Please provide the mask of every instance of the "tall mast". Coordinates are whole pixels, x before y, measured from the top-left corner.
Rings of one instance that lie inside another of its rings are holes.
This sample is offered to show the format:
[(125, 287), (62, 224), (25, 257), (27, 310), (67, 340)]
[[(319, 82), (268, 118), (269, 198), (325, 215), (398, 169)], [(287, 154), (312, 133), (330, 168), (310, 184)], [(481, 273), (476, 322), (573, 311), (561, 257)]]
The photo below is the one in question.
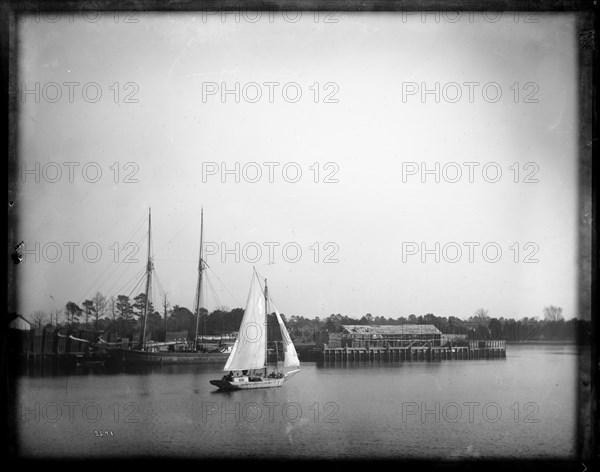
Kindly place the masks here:
[[(194, 341), (194, 349), (196, 352), (197, 348), (198, 327), (199, 323), (200, 304), (201, 294), (202, 276), (203, 268), (203, 257), (202, 259), (203, 252), (202, 248), (203, 244), (203, 209), (201, 206), (201, 221), (200, 244), (200, 251), (198, 272), (198, 276), (196, 294), (196, 321)], [(206, 333), (203, 334), (206, 335)]]
[(146, 284), (145, 303), (143, 323), (142, 331), (141, 336), (141, 348), (144, 349), (145, 343), (146, 321), (148, 312), (150, 295), (151, 285), (152, 262), (151, 257), (151, 208), (149, 208), (149, 219), (148, 242), (148, 248), (147, 269), (146, 273), (147, 277)]
[(268, 293), (267, 280), (265, 277), (265, 293), (264, 291), (265, 299), (265, 375), (267, 374), (268, 356), (268, 335), (267, 337), (268, 329)]

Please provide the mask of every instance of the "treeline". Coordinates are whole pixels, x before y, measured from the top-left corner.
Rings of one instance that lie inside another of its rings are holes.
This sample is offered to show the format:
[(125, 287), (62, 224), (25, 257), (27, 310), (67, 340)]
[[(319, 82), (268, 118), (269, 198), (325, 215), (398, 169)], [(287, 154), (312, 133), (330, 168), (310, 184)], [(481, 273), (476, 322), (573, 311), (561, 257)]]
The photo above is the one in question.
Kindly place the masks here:
[[(115, 338), (125, 338), (134, 339), (140, 335), (146, 310), (146, 295), (142, 293), (132, 300), (122, 294), (103, 303), (97, 304), (98, 297), (83, 302), (81, 307), (72, 302), (67, 303), (65, 308), (66, 318), (63, 326), (73, 329), (91, 329), (106, 337), (110, 334)], [(215, 335), (231, 333), (237, 331), (243, 316), (244, 310), (240, 308), (225, 311), (217, 310), (209, 314), (206, 309), (200, 308), (198, 317), (187, 308), (176, 305), (171, 308), (165, 298), (162, 305), (162, 313), (155, 309), (153, 304), (149, 301), (147, 306), (146, 335), (147, 340), (165, 341), (167, 332), (188, 332), (188, 339), (192, 340), (197, 327), (199, 334)], [(96, 315), (102, 313), (103, 317)]]
[[(90, 331), (106, 339), (110, 334), (111, 339), (127, 338), (131, 340), (138, 340), (143, 326), (144, 314), (148, 312), (146, 323), (146, 340), (164, 341), (168, 332), (178, 332), (187, 331), (189, 340), (193, 340), (197, 328), (198, 335), (222, 335), (235, 333), (239, 328), (244, 312), (243, 308), (216, 310), (210, 313), (204, 308), (200, 308), (198, 319), (188, 308), (177, 305), (171, 307), (165, 296), (162, 302), (162, 313), (156, 309), (150, 300), (146, 307), (146, 295), (142, 293), (132, 299), (124, 294), (108, 299), (98, 292), (95, 296), (79, 304), (69, 301), (62, 310), (53, 310), (48, 314), (41, 311), (34, 312), (30, 317), (33, 327), (38, 329), (48, 326), (60, 327), (68, 331)], [(278, 338), (277, 322), (274, 314), (268, 317), (268, 330)]]
[(391, 325), (414, 324), (427, 324), (435, 326), (444, 334), (454, 334), (465, 335), (467, 339), (488, 340), (498, 340), (502, 339), (510, 342), (554, 340), (559, 341), (574, 341), (589, 342), (591, 334), (591, 322), (577, 319), (563, 320), (560, 308), (557, 315), (555, 310), (550, 310), (550, 315), (544, 310), (545, 316), (543, 320), (525, 317), (519, 320), (501, 317), (497, 318), (489, 316), (486, 310), (480, 309), (466, 320), (456, 317), (437, 316), (431, 313), (419, 316), (412, 314), (407, 317), (389, 318), (367, 314), (360, 318), (354, 318), (339, 314), (333, 314), (322, 320), (318, 318), (310, 319), (300, 316), (292, 316), (287, 322), (290, 335), (296, 342), (309, 344), (318, 340), (319, 332), (342, 332), (342, 325)]
[[(427, 324), (435, 326), (444, 334), (455, 334), (464, 335), (469, 339), (491, 340), (502, 339), (510, 342), (554, 340), (588, 342), (591, 334), (591, 322), (577, 319), (564, 320), (561, 307), (550, 306), (543, 309), (543, 319), (525, 317), (518, 320), (512, 318), (492, 317), (482, 307), (466, 320), (452, 316), (437, 316), (431, 313), (419, 316), (413, 314), (396, 318), (367, 314), (358, 319), (339, 314), (333, 314), (323, 319), (293, 315), (288, 319), (282, 314), (291, 337), (298, 344), (316, 344), (325, 332), (342, 332), (342, 325), (382, 325)], [(35, 312), (31, 318), (35, 327), (41, 327), (50, 324), (72, 330), (91, 330), (104, 337), (133, 339), (140, 334), (146, 307), (146, 295), (142, 293), (131, 300), (128, 296), (121, 295), (107, 299), (99, 291), (95, 296), (79, 305), (70, 301), (63, 310), (51, 312), (49, 318), (44, 312)], [(188, 309), (175, 304), (172, 308), (164, 296), (160, 313), (150, 301), (147, 306), (148, 316), (146, 322), (146, 339), (163, 341), (167, 331), (188, 331), (188, 339), (192, 340), (196, 327), (196, 316)], [(238, 331), (244, 312), (242, 308), (224, 309), (208, 313), (204, 308), (199, 311), (198, 335), (224, 335), (234, 333)], [(269, 315), (268, 322), (269, 336), (279, 337), (275, 315)]]

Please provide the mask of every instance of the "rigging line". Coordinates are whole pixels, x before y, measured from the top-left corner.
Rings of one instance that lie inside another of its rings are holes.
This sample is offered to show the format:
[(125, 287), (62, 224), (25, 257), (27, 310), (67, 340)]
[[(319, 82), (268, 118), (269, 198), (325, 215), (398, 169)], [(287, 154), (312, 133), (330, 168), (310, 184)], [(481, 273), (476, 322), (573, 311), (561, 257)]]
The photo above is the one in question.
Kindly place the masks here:
[[(137, 277), (139, 277), (139, 280), (131, 290), (128, 296), (126, 294), (127, 298), (131, 298), (131, 296), (132, 294), (143, 280), (143, 275), (138, 275), (136, 274)], [(121, 292), (127, 293), (128, 290), (125, 288), (128, 286), (124, 286)], [(134, 280), (130, 280), (127, 285), (128, 285)], [(124, 293), (121, 293), (121, 294), (122, 295)]]
[[(165, 289), (163, 285), (158, 277), (158, 274), (155, 267), (154, 270), (152, 271), (152, 275), (157, 284), (160, 289), (160, 292), (165, 293)], [(153, 246), (150, 249), (152, 253), (151, 259), (152, 257), (153, 267), (154, 265), (154, 261), (159, 260), (163, 260), (161, 261), (168, 260), (173, 260), (171, 259), (156, 259), (154, 256), (155, 254)], [(153, 244), (154, 246), (154, 242), (153, 240)]]
[[(272, 308), (275, 308), (281, 315), (281, 310), (280, 312), (278, 308), (277, 310), (277, 302), (276, 304), (271, 294), (271, 291), (269, 291), (268, 297), (270, 301), (272, 304)], [(265, 279), (264, 275), (258, 272), (257, 272), (259, 283), (263, 292), (264, 295), (264, 289), (261, 283), (260, 284), (261, 276), (263, 280)]]
[(164, 295), (165, 291), (164, 288), (156, 272), (157, 271), (153, 271), (154, 277), (158, 286), (160, 287), (160, 293), (161, 291)]
[[(276, 304), (270, 290), (268, 295), (269, 299), (275, 308), (277, 307), (277, 302)], [(263, 275), (257, 272), (257, 275), (259, 275), (259, 284), (260, 282), (260, 278), (261, 276), (264, 281), (265, 277)], [(264, 293), (264, 289), (261, 284), (261, 288), (263, 288), (263, 295)], [(280, 313), (281, 315), (281, 311), (278, 310)]]
[(146, 231), (145, 233), (141, 235), (140, 239), (135, 243), (138, 249), (142, 247), (144, 243), (147, 238), (148, 232)]
[(161, 246), (157, 252), (159, 252), (161, 251), (174, 240), (178, 236), (193, 223), (191, 219), (187, 224), (182, 227), (173, 237)]
[[(106, 268), (91, 285), (84, 293), (87, 296), (83, 298), (86, 299), (88, 294), (92, 290), (93, 286), (98, 284), (99, 280), (104, 276), (106, 271), (111, 267), (110, 263)], [(128, 240), (130, 240), (133, 236), (139, 229), (139, 228), (144, 221), (146, 217), (142, 217), (134, 227), (127, 239)]]
[(125, 293), (129, 290), (128, 287), (130, 287), (133, 281), (140, 277), (142, 277), (143, 273), (143, 270), (140, 270), (132, 276), (127, 282), (121, 285), (119, 290), (113, 290), (112, 286), (111, 288), (111, 293), (117, 293), (117, 297), (124, 294)]
[[(126, 283), (121, 286), (122, 288), (118, 291), (123, 291), (129, 284), (132, 280), (140, 276), (146, 269), (145, 267), (141, 267), (134, 274)], [(108, 293), (112, 292), (126, 272), (127, 271), (123, 271), (119, 276), (113, 283), (107, 293)]]
[(259, 277), (259, 281), (262, 277), (262, 280), (266, 279), (267, 277), (263, 274), (257, 271), (256, 270), (257, 276)]
[[(123, 267), (120, 265), (125, 263), (125, 260), (124, 260), (113, 266), (113, 271), (105, 277), (105, 280), (99, 285), (98, 290), (103, 287), (105, 283), (109, 280), (120, 267)], [(110, 286), (110, 290), (107, 290), (107, 293), (111, 293), (110, 292), (113, 288), (125, 274), (128, 271), (123, 271), (116, 280), (117, 281), (114, 281), (112, 286)]]
[[(147, 237), (148, 233), (147, 230), (136, 243), (139, 249), (140, 246), (141, 248), (141, 242)], [(144, 265), (133, 278), (134, 278), (141, 272), (145, 272), (147, 268), (146, 264), (144, 264)], [(126, 272), (123, 272), (111, 287), (111, 290), (118, 282), (123, 276)], [(125, 263), (125, 258), (122, 262), (120, 263)], [(129, 282), (129, 281), (124, 285), (126, 286)], [(139, 259), (138, 262), (140, 262)]]
[[(87, 295), (92, 289), (92, 287), (98, 283), (100, 279), (104, 276), (106, 271), (112, 266), (109, 264), (104, 271), (98, 277), (95, 282), (93, 282), (91, 286), (86, 290), (85, 294)], [(141, 218), (136, 225), (135, 225), (128, 238), (127, 237), (128, 240), (138, 231), (141, 224), (144, 220), (144, 218)]]
[[(112, 293), (114, 289), (119, 283), (122, 278), (129, 272), (125, 270), (119, 275), (107, 289), (105, 289), (105, 293), (108, 295)], [(132, 279), (136, 277), (146, 269), (141, 267), (136, 273), (134, 273), (133, 277), (126, 282), (122, 287), (126, 287), (130, 283)], [(109, 275), (111, 278), (114, 273), (121, 265), (117, 265), (114, 269)], [(98, 287), (98, 291), (100, 291), (106, 281), (110, 278), (108, 276), (107, 279)]]
[(133, 293), (141, 283), (141, 282), (145, 281), (144, 280), (143, 276), (134, 287), (131, 291), (128, 296), (128, 298), (131, 298), (131, 296)]
[[(152, 280), (153, 282), (150, 288), (151, 295), (150, 297), (150, 301), (153, 305), (154, 311), (157, 311), (156, 301), (160, 303), (160, 299), (157, 299), (156, 296), (161, 294), (161, 290), (164, 294), (164, 289), (161, 284), (155, 271), (152, 271)], [(159, 288), (160, 285), (160, 290)]]
[[(120, 267), (120, 265), (125, 263), (129, 264), (134, 261), (128, 261), (127, 262), (127, 256), (114, 267), (113, 272), (109, 275), (112, 276), (115, 271)], [(137, 241), (136, 245), (138, 249), (138, 251), (141, 246), (141, 241), (146, 238), (147, 234), (147, 231), (145, 234), (141, 236), (140, 240)], [(135, 262), (139, 263), (140, 261), (141, 260), (136, 260)], [(120, 277), (119, 275), (119, 279), (124, 275), (122, 273)], [(146, 266), (144, 264), (144, 271)]]
[[(127, 263), (125, 262), (130, 263), (127, 259), (128, 255), (120, 261), (115, 265), (113, 266), (113, 270), (108, 276), (107, 274), (105, 278), (100, 285), (100, 287), (102, 287), (106, 281), (107, 280), (108, 280), (121, 265), (122, 264)], [(136, 244), (135, 242), (135, 245), (139, 250), (141, 238)], [(139, 228), (135, 228), (137, 230), (130, 235), (131, 236), (136, 233)], [(147, 235), (147, 231), (146, 233), (142, 235), (142, 239), (143, 238)], [(118, 278), (120, 279), (123, 275), (123, 274)], [(108, 268), (111, 267), (109, 264)], [(137, 250), (136, 253), (137, 255)]]
[(207, 282), (211, 291), (211, 293), (215, 300), (215, 309), (219, 309), (219, 311), (222, 307), (222, 303), (218, 296), (218, 295), (214, 286), (211, 280), (207, 278)]
[(137, 272), (135, 272), (133, 276), (125, 283), (124, 283), (118, 291), (121, 292), (126, 292), (128, 287), (132, 282), (133, 281), (138, 278), (141, 278), (145, 272), (145, 268), (139, 268)]
[(222, 306), (222, 304), (219, 298), (215, 288), (211, 280), (207, 278), (207, 285), (208, 285), (215, 304), (215, 310), (218, 307)]
[[(280, 311), (277, 308), (277, 305), (272, 297), (270, 293), (269, 294), (269, 300), (273, 306), (273, 308), (277, 309), (277, 311)], [(281, 312), (280, 313), (281, 315)]]
[(238, 305), (238, 307), (242, 307), (244, 306), (231, 292), (228, 288), (222, 281), (211, 267), (207, 265), (211, 272), (217, 279), (227, 291)]

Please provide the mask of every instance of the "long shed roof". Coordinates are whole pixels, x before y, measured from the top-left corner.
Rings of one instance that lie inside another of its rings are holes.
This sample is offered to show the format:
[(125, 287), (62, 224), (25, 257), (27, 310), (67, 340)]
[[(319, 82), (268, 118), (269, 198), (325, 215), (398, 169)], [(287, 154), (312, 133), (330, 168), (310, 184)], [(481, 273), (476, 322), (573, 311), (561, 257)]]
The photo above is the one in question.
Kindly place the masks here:
[(404, 324), (400, 325), (343, 325), (342, 327), (344, 332), (351, 334), (372, 334), (381, 335), (388, 334), (386, 335), (395, 334), (399, 335), (406, 334), (442, 334), (440, 330), (433, 325), (429, 324)]

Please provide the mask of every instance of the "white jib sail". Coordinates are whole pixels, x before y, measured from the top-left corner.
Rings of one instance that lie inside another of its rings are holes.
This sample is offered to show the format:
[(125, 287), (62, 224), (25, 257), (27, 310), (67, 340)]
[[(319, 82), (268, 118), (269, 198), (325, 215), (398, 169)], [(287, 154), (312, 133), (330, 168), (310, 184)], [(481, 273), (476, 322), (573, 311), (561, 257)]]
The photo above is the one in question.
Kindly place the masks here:
[(274, 309), (281, 332), (284, 348), (284, 367), (299, 367), (300, 363), (295, 348), (279, 312), (272, 301), (270, 299), (271, 307)]
[(265, 321), (266, 317), (265, 312), (265, 302), (264, 295), (259, 283), (257, 283), (257, 276), (253, 273), (251, 285), (249, 294), (237, 337), (230, 355), (224, 367), (224, 371), (239, 370), (262, 369), (265, 365), (265, 350), (266, 342)]

